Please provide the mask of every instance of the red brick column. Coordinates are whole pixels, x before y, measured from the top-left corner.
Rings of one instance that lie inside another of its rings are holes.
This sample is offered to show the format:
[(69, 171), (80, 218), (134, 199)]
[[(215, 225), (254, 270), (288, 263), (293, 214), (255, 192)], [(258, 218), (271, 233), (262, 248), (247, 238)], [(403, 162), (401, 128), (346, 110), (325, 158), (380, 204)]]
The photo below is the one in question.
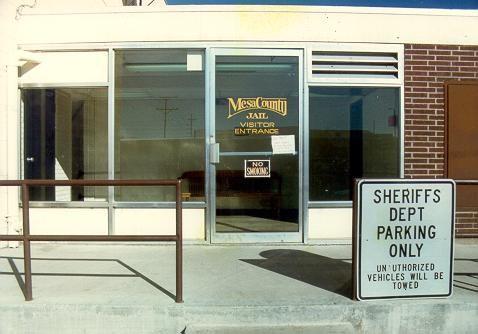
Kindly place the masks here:
[[(405, 154), (405, 177), (414, 178), (439, 178), (444, 176), (445, 117), (444, 98), (444, 81), (449, 80), (478, 80), (478, 46), (436, 45), (406, 44), (405, 49)], [(457, 211), (456, 232), (458, 236), (473, 236), (478, 237), (478, 208), (468, 208), (470, 209)]]

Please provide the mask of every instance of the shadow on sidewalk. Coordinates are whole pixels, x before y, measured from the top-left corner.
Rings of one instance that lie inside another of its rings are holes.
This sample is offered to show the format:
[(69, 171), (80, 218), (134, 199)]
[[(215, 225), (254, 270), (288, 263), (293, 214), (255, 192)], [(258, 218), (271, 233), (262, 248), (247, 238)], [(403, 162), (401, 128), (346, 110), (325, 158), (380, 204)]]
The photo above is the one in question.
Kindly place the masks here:
[(299, 250), (279, 249), (262, 251), (259, 255), (266, 259), (241, 259), (241, 261), (272, 271), (317, 287), (352, 299), (352, 264), (339, 259), (335, 259)]
[[(121, 278), (129, 277), (133, 278), (136, 277), (142, 279), (175, 301), (175, 295), (158, 284), (143, 274), (119, 259), (99, 259), (77, 258), (32, 258), (32, 261), (81, 261), (104, 262), (115, 262), (129, 271), (132, 274), (106, 274), (62, 273), (40, 273), (32, 272), (32, 276), (48, 276), (93, 277), (123, 277)], [(0, 275), (14, 275), (20, 288), (26, 297), (26, 290), (23, 278), (24, 273), (19, 271), (14, 260), (19, 260), (23, 261), (23, 257), (12, 257), (0, 256), (0, 259), (6, 259), (11, 267), (12, 272), (0, 272)]]
[[(469, 291), (473, 292), (478, 293), (478, 272), (477, 269), (465, 272), (454, 272), (454, 277), (453, 284), (455, 288), (460, 288)], [(455, 258), (454, 261), (457, 262), (461, 261), (464, 262), (472, 262), (478, 264), (478, 259), (466, 258)], [(476, 265), (471, 267), (476, 269)]]

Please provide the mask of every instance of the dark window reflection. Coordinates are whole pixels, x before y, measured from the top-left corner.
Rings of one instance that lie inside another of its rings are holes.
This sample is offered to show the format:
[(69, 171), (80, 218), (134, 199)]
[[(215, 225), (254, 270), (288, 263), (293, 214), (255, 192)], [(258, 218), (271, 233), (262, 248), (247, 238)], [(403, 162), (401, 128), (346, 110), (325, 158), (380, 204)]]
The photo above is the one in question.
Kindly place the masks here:
[[(57, 88), (55, 89), (22, 89), (22, 99), (24, 106), (24, 179), (52, 179), (61, 180), (84, 179), (107, 179), (107, 88)], [(31, 187), (30, 196), (32, 200), (41, 201), (105, 201), (107, 197), (106, 189), (99, 187)]]
[(309, 92), (310, 128), (310, 173), (309, 177), (310, 201), (340, 201), (352, 199), (353, 179), (363, 177), (379, 178), (384, 177), (399, 177), (399, 88), (389, 88), (311, 87)]

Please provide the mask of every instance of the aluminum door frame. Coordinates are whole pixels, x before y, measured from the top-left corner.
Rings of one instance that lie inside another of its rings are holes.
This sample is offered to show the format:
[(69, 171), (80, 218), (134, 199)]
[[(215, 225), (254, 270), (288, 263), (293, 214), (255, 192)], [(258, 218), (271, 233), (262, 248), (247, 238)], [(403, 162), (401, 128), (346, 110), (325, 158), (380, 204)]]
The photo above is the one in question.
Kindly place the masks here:
[[(208, 50), (206, 57), (207, 66), (206, 83), (207, 87), (206, 136), (206, 170), (207, 174), (206, 178), (207, 182), (207, 209), (206, 220), (208, 227), (207, 231), (209, 235), (211, 243), (221, 244), (236, 243), (279, 243), (283, 242), (294, 243), (304, 243), (304, 195), (303, 191), (304, 179), (304, 81), (304, 54), (303, 49), (268, 49), (224, 48), (212, 48)], [(210, 149), (211, 145), (216, 143), (215, 124), (215, 102), (216, 89), (215, 85), (216, 63), (216, 56), (283, 56), (298, 57), (298, 75), (299, 85), (298, 89), (299, 103), (298, 135), (299, 139), (298, 155), (299, 163), (298, 179), (299, 183), (299, 198), (298, 209), (299, 213), (298, 222), (299, 228), (297, 232), (238, 232), (230, 233), (226, 232), (216, 233), (216, 168), (215, 164), (211, 163)]]

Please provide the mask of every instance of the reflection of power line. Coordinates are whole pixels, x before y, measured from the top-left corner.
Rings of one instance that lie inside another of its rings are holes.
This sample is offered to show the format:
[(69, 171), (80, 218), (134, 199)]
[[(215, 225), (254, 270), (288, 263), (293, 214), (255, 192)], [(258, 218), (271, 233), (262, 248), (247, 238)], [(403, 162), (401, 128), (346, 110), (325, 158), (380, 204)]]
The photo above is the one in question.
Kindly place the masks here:
[(163, 137), (166, 138), (167, 120), (167, 116), (170, 112), (178, 110), (178, 108), (168, 108), (168, 102), (170, 98), (168, 97), (164, 98), (163, 97), (164, 103), (164, 104), (163, 108), (156, 108), (156, 110), (161, 111), (164, 113), (163, 124)]
[(193, 114), (191, 113), (189, 118), (188, 118), (190, 130), (191, 137), (194, 137), (193, 125), (193, 121), (197, 119), (195, 118), (193, 118)]

